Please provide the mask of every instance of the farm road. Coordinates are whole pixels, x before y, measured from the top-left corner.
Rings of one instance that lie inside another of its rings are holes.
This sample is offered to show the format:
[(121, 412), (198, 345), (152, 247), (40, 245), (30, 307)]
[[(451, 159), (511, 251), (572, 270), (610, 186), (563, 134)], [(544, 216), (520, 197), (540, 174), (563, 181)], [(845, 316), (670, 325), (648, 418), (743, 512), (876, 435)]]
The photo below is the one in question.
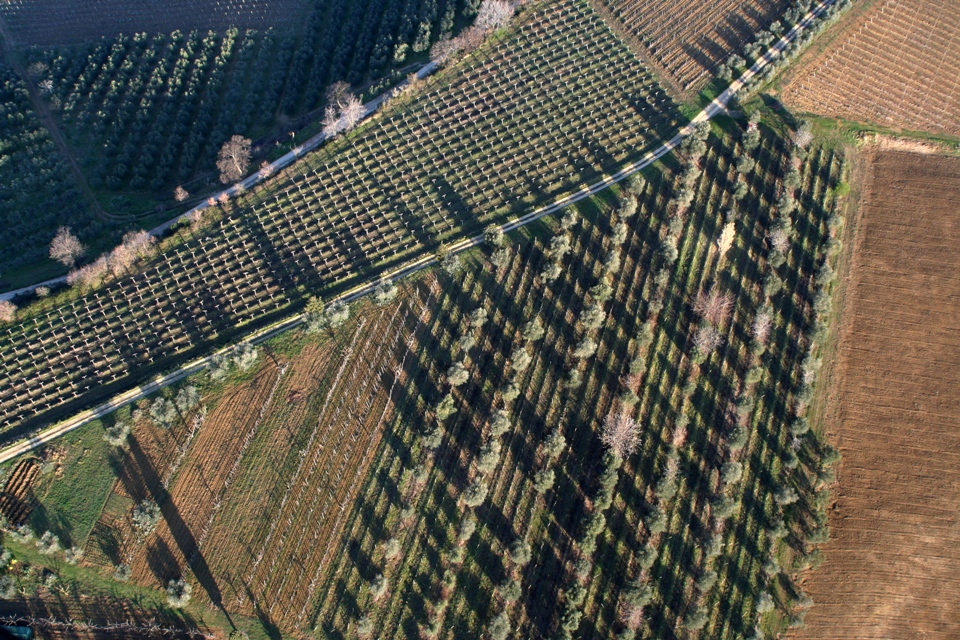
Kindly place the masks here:
[[(746, 71), (674, 136), (659, 147), (600, 181), (538, 209), (500, 225), (503, 232), (509, 232), (592, 196), (652, 164), (675, 149), (687, 137), (692, 134), (697, 123), (708, 121), (725, 110), (730, 99), (782, 53), (784, 49), (836, 0), (823, 0), (778, 41)], [(27, 439), (0, 450), (0, 464), (36, 448), (115, 410), (153, 393), (207, 367), (216, 356), (228, 352), (232, 347), (226, 347), (209, 356), (194, 360), (176, 371), (118, 395), (109, 401), (45, 429)], [(435, 255), (426, 255), (396, 270), (384, 274), (335, 298), (348, 303), (372, 292), (383, 278), (395, 280), (419, 271), (437, 262)], [(300, 314), (264, 328), (248, 336), (245, 341), (257, 344), (304, 323), (304, 314)], [(448, 248), (451, 253), (458, 253), (484, 243), (482, 234), (461, 241)], [(287, 166), (302, 154), (307, 144), (314, 142), (314, 147), (324, 139), (320, 133), (302, 147), (275, 162), (286, 159), (282, 166)], [(376, 108), (386, 99), (382, 96), (364, 106)], [(428, 65), (417, 73), (429, 74), (433, 69)], [(165, 224), (173, 224), (178, 218)]]

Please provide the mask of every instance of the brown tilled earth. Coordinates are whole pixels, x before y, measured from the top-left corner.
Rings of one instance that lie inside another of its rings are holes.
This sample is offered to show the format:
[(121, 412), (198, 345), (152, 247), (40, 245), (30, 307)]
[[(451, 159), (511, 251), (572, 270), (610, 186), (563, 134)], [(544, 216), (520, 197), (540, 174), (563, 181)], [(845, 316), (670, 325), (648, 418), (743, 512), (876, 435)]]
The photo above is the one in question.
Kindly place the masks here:
[(803, 586), (816, 602), (797, 638), (850, 640), (864, 638), (960, 639), (960, 205), (960, 159), (898, 151), (868, 151), (862, 200), (840, 341), (834, 388), (828, 406), (827, 426), (843, 455), (836, 506), (830, 519), (832, 541), (824, 547), (825, 561)]
[(869, 121), (882, 126), (960, 136), (960, 3), (956, 0), (876, 0), (866, 11), (852, 10), (836, 37), (821, 51), (810, 50), (782, 89), (782, 98), (787, 105), (800, 111), (859, 121)]

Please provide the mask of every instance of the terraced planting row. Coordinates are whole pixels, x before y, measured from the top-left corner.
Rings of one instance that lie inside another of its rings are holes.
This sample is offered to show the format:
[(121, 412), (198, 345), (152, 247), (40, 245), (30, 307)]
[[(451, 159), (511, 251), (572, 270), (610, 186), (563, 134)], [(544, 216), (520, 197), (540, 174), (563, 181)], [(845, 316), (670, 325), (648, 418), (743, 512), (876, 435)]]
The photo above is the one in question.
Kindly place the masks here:
[(639, 199), (638, 214), (625, 193), (618, 202), (593, 201), (580, 207), (582, 222), (567, 216), (549, 241), (531, 240), (492, 252), (490, 263), (444, 279), (437, 323), (411, 371), (407, 387), (329, 568), (321, 596), (305, 622), (333, 637), (462, 637), (466, 634), (539, 638), (742, 638), (796, 618), (804, 601), (793, 572), (812, 555), (808, 544), (824, 506), (818, 482), (824, 447), (797, 424), (813, 365), (803, 360), (813, 323), (814, 283), (828, 245), (828, 192), (840, 179), (840, 161), (830, 150), (791, 153), (785, 140), (764, 127), (762, 137), (742, 148), (734, 131), (687, 146), (684, 166), (630, 186)]
[(20, 435), (48, 420), (140, 380), (153, 371), (170, 366), (237, 334), (238, 330), (294, 310), (308, 291), (326, 294), (340, 290), (377, 271), (438, 248), (442, 243), (476, 232), (486, 224), (560, 194), (614, 166), (675, 129), (678, 117), (673, 105), (635, 59), (582, 0), (570, 0), (533, 10), (513, 31), (406, 102), (397, 104), (356, 136), (308, 158), (259, 194), (247, 194), (226, 208), (221, 219), (152, 260), (142, 272), (103, 286), (67, 305), (5, 327), (0, 341), (3, 372), (0, 376), (0, 419), (6, 439)]

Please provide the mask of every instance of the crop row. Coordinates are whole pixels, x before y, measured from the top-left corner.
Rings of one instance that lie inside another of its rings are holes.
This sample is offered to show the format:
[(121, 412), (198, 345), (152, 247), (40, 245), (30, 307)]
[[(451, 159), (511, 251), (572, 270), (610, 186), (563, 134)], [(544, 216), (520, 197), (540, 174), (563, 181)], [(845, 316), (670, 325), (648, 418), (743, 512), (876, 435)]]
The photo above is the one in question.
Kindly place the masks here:
[[(694, 631), (704, 637), (740, 637), (749, 633), (754, 612), (764, 610), (765, 527), (773, 527), (773, 498), (783, 487), (765, 470), (778, 468), (770, 459), (788, 459), (791, 441), (785, 435), (786, 407), (775, 404), (744, 424), (731, 421), (742, 388), (755, 385), (750, 328), (771, 297), (778, 314), (766, 362), (776, 367), (776, 396), (787, 398), (795, 387), (800, 339), (809, 321), (793, 310), (810, 308), (811, 253), (823, 244), (823, 208), (803, 209), (793, 216), (794, 245), (772, 277), (765, 265), (768, 239), (777, 228), (765, 212), (784, 203), (778, 197), (787, 167), (783, 141), (768, 131), (754, 163), (733, 165), (744, 153), (727, 140), (710, 140), (701, 168), (677, 177), (677, 195), (688, 182), (695, 192), (688, 206), (675, 199), (668, 206), (659, 188), (647, 192), (625, 250), (626, 269), (615, 270), (609, 318), (594, 339), (583, 314), (600, 290), (586, 291), (603, 273), (616, 236), (601, 220), (584, 224), (571, 243), (578, 260), (556, 281), (530, 275), (547, 253), (531, 247), (502, 274), (493, 269), (461, 278), (457, 305), (443, 310), (452, 326), (437, 337), (455, 355), (456, 324), (479, 304), (490, 311), (494, 323), (483, 326), (480, 355), (471, 357), (481, 375), (457, 390), (457, 412), (444, 429), (447, 443), (431, 455), (407, 424), (423, 424), (437, 399), (416, 400), (399, 415), (388, 438), (400, 438), (377, 458), (385, 471), (372, 474), (347, 530), (354, 532), (346, 544), (358, 551), (334, 566), (337, 584), (319, 604), (316, 626), (343, 633), (371, 626), (387, 637), (424, 633), (455, 638), (466, 630), (500, 630), (501, 612), (526, 638), (576, 632), (578, 637), (634, 637), (635, 632), (663, 638)], [(600, 434), (607, 413), (635, 402), (643, 429), (640, 457), (628, 460), (595, 552), (586, 548), (599, 498), (593, 496), (602, 475)], [(477, 532), (460, 539), (464, 518), (458, 505), (470, 501), (475, 456), (482, 451), (484, 426), (501, 399), (518, 410), (517, 425), (486, 498), (490, 505), (476, 508)], [(715, 288), (733, 293), (730, 321), (718, 320), (719, 348), (705, 349), (696, 338), (706, 322), (694, 311), (697, 295)], [(804, 200), (821, 201), (836, 178), (836, 162), (817, 154), (802, 173)], [(543, 320), (547, 334), (522, 376), (507, 373), (517, 357), (517, 333), (532, 316)], [(568, 446), (556, 465), (556, 487), (535, 491), (534, 482), (547, 463), (541, 448), (552, 430), (559, 427)], [(636, 578), (647, 588), (647, 630), (624, 618), (623, 595)], [(516, 540), (526, 540), (534, 550), (535, 571), (510, 569)], [(673, 450), (678, 455), (672, 492), (661, 482)], [(621, 385), (633, 370), (643, 378), (633, 401)], [(396, 561), (385, 538), (398, 531), (403, 554)], [(525, 583), (520, 601), (508, 594), (512, 574)], [(716, 241), (728, 224), (736, 231), (730, 247)], [(511, 374), (521, 396), (511, 404), (507, 397)], [(447, 368), (442, 361), (420, 365), (439, 374)], [(742, 482), (728, 468), (728, 462), (742, 465)], [(654, 561), (635, 560), (652, 544)], [(595, 341), (593, 356), (580, 349), (588, 338)], [(704, 551), (712, 536), (718, 536), (717, 552)], [(675, 264), (663, 247), (676, 242)], [(662, 525), (648, 518), (662, 510)], [(407, 452), (398, 459), (390, 458), (390, 451)]]
[(225, 209), (223, 218), (152, 260), (144, 271), (98, 289), (67, 305), (3, 329), (0, 417), (9, 435), (107, 393), (104, 383), (133, 384), (155, 368), (169, 366), (235, 334), (238, 326), (260, 321), (302, 303), (304, 289), (326, 294), (356, 283), (373, 272), (437, 249), (443, 242), (478, 231), (486, 223), (555, 196), (609, 169), (676, 126), (674, 106), (651, 82), (645, 71), (583, 2), (551, 4), (532, 14), (514, 33), (438, 79), (410, 101), (398, 103), (368, 127), (333, 151), (321, 151), (276, 180), (267, 191), (247, 195)]

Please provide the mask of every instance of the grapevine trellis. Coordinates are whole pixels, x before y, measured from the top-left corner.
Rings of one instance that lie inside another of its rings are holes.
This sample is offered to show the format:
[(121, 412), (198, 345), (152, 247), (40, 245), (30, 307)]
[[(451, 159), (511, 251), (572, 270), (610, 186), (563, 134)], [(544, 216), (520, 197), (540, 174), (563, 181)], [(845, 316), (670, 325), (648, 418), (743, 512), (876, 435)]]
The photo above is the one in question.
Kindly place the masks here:
[(335, 153), (321, 151), (276, 180), (265, 193), (249, 196), (212, 228), (164, 252), (140, 272), (3, 330), (0, 420), (8, 437), (172, 365), (238, 333), (238, 327), (266, 321), (301, 304), (302, 288), (334, 292), (356, 283), (369, 274), (438, 248), (443, 243), (477, 231), (485, 224), (549, 199), (620, 164), (679, 124), (676, 109), (639, 63), (583, 2), (573, 1), (548, 5), (527, 18), (506, 41), (494, 43), (408, 102), (397, 105)]

